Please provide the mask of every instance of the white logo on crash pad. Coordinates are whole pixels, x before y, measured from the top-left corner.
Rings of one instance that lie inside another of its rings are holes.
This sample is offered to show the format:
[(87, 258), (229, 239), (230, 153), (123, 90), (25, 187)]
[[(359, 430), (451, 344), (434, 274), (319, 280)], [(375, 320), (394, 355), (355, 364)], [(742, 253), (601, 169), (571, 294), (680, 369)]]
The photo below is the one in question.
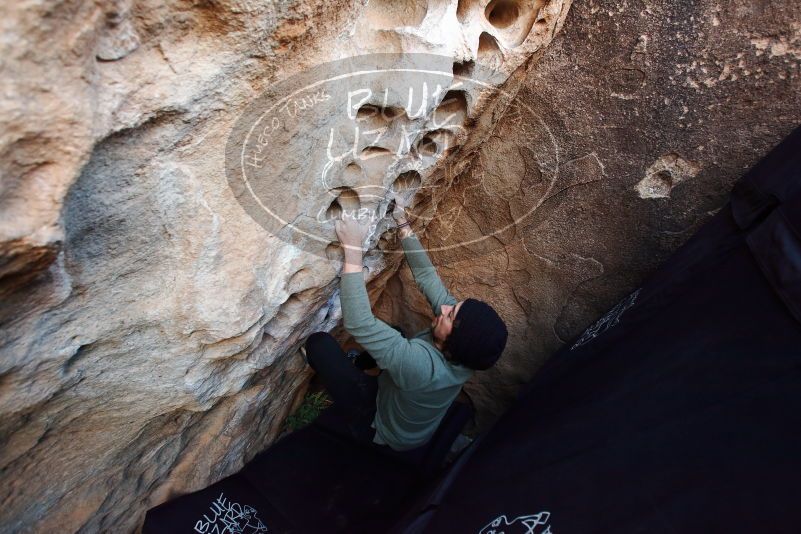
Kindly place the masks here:
[(211, 503), (209, 512), (203, 515), (203, 519), (199, 520), (195, 523), (194, 530), (202, 534), (266, 534), (269, 528), (258, 518), (256, 509), (250, 506), (232, 502), (222, 494)]
[(604, 332), (615, 326), (619, 323), (621, 317), (625, 311), (634, 305), (641, 290), (641, 287), (620, 302), (599, 320), (588, 328), (570, 349), (573, 350), (588, 343)]
[(536, 514), (520, 516), (510, 520), (504, 515), (499, 516), (481, 529), (479, 534), (552, 534), (551, 527), (547, 524), (551, 514), (545, 510)]

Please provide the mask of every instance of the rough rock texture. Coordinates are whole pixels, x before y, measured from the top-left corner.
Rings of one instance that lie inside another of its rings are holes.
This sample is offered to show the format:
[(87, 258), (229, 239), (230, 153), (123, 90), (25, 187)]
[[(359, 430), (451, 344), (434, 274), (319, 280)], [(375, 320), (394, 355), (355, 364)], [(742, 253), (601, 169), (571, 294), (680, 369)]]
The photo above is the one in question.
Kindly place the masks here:
[[(432, 162), (411, 183), (412, 189), (456, 175), (444, 169), (467, 164), (472, 148), (453, 154), (459, 146), (478, 147), (490, 132), (531, 61), (559, 30), (569, 9), (570, 0), (428, 0), (352, 2), (155, 1), (53, 2), (3, 2), (0, 48), (0, 352), (0, 531), (121, 532), (136, 530), (146, 509), (175, 495), (201, 488), (236, 470), (280, 433), (281, 422), (303, 392), (309, 373), (295, 349), (309, 332), (333, 327), (338, 320), (336, 262), (296, 248), (261, 229), (245, 212), (227, 185), (224, 166), (226, 137), (243, 109), (273, 82), (324, 62), (368, 52), (429, 52), (452, 58), (454, 74), (468, 75), (481, 63), (498, 69), (498, 84), (510, 77), (505, 98), (491, 90), (466, 96), (456, 110), (432, 106), (427, 115), (455, 111), (467, 131), (440, 150), (442, 133), (419, 131), (413, 145)], [(399, 259), (372, 262), (377, 289)], [(433, 212), (447, 188), (420, 200), (420, 213)], [(309, 177), (296, 170), (274, 186), (304, 185)], [(298, 204), (308, 213), (320, 209), (313, 194)], [(291, 149), (312, 159), (319, 156), (301, 141)], [(399, 156), (418, 157), (410, 149)]]
[[(465, 175), (461, 176), (437, 212), (456, 216), (434, 220), (427, 232), (429, 246), (462, 242), (508, 224), (510, 228), (493, 239), (434, 254), (441, 273), (459, 297), (477, 296), (494, 304), (510, 324), (513, 337), (498, 368), (480, 374), (467, 390), (482, 409), (479, 424), (485, 427), (512, 399), (520, 384), (528, 380), (544, 359), (626, 295), (724, 203), (734, 181), (801, 122), (801, 3), (785, 1), (745, 2), (739, 0), (686, 2), (670, 0), (624, 2), (591, 0), (574, 4), (562, 31), (530, 72), (514, 103)], [(403, 268), (378, 301), (383, 312), (411, 330), (426, 324), (425, 307), (416, 299), (411, 312), (396, 306), (401, 298), (414, 299), (409, 272)]]

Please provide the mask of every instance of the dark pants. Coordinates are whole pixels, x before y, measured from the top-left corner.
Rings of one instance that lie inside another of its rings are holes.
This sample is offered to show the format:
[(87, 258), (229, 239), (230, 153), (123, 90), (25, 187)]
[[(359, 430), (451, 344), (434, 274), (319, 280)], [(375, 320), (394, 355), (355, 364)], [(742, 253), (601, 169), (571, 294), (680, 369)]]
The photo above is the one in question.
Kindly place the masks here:
[(377, 381), (375, 377), (367, 375), (353, 364), (333, 337), (329, 333), (319, 332), (310, 336), (305, 343), (308, 364), (315, 370), (330, 396), (339, 410), (346, 414), (348, 429), (356, 441), (371, 443), (375, 432), (371, 426), (376, 410)]

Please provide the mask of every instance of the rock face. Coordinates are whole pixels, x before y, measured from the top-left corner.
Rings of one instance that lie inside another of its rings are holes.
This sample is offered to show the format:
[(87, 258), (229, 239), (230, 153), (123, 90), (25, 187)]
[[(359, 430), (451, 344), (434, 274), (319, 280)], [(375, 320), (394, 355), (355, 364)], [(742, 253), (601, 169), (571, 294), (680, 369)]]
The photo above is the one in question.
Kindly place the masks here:
[[(473, 245), (437, 251), (432, 255), (449, 287), (461, 298), (472, 296), (491, 302), (510, 324), (511, 341), (498, 367), (479, 375), (467, 390), (482, 410), (479, 425), (486, 426), (513, 398), (520, 384), (526, 382), (546, 357), (621, 300), (725, 202), (733, 182), (801, 122), (801, 6), (797, 2), (775, 1), (680, 2), (673, 0), (626, 3), (593, 0), (574, 4), (562, 31), (528, 75), (514, 103), (437, 211), (454, 215), (451, 220), (441, 219), (427, 229), (428, 245), (435, 249), (449, 243), (463, 243), (487, 234), (487, 229), (509, 228)], [(417, 298), (404, 268), (390, 281), (378, 304), (383, 312), (410, 330), (426, 324), (425, 306), (416, 299), (411, 307), (401, 309), (396, 302)]]
[[(226, 177), (226, 141), (243, 111), (275, 82), (336, 60), (367, 53), (426, 53), (446, 57), (449, 85), (488, 67), (496, 71), (489, 85), (457, 90), (447, 84), (417, 113), (401, 102), (365, 101), (352, 121), (386, 120), (385, 129), (406, 127), (408, 142), (385, 164), (375, 163), (387, 147), (362, 145), (353, 160), (339, 160), (337, 183), (327, 190), (303, 167), (288, 167), (268, 185), (291, 200), (300, 229), (321, 208), (333, 218), (344, 209), (369, 207), (379, 220), (371, 237), (370, 276), (378, 292), (400, 262), (384, 230), (389, 189), (418, 192), (415, 205), (421, 224), (431, 221), (453, 180), (490, 134), (533, 61), (561, 28), (570, 6), (570, 0), (465, 0), (252, 2), (245, 0), (202, 2), (109, 1), (91, 3), (71, 1), (2, 4), (0, 132), (0, 352), (0, 531), (135, 531), (146, 509), (175, 495), (201, 488), (235, 471), (279, 434), (283, 419), (302, 394), (310, 373), (296, 351), (303, 338), (313, 331), (332, 328), (338, 322), (336, 245), (330, 242), (320, 250), (297, 247), (279, 231), (267, 232), (249, 216), (245, 202)], [(312, 134), (289, 137), (283, 153), (316, 166), (327, 154)], [(384, 76), (374, 92), (403, 89), (403, 77)], [(458, 134), (429, 126), (441, 116), (457, 120)], [(371, 205), (357, 191), (365, 184), (384, 188)], [(322, 117), (332, 129), (346, 118)], [(332, 239), (330, 220), (316, 224)]]

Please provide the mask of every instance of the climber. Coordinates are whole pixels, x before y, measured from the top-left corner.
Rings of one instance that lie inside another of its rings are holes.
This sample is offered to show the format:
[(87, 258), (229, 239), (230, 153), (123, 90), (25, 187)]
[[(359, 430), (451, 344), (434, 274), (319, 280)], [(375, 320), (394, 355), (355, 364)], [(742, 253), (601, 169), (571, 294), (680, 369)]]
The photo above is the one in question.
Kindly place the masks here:
[(372, 313), (363, 276), (363, 245), (368, 227), (366, 222), (355, 217), (346, 217), (336, 223), (336, 233), (345, 252), (340, 294), (344, 327), (372, 357), (381, 371), (377, 378), (364, 373), (352, 363), (331, 335), (320, 332), (309, 337), (305, 344), (306, 360), (316, 371), (335, 403), (346, 408), (350, 418), (349, 429), (356, 440), (387, 446), (398, 452), (423, 446), (432, 436), (449, 407), (474, 371), (488, 369), (498, 360), (506, 344), (507, 332), (505, 324), (492, 307), (481, 301), (470, 298), (459, 302), (447, 291), (418, 239), (412, 233), (401, 198), (397, 198), (393, 212), (407, 261), (417, 284), (432, 306), (435, 315), (430, 328), (407, 340), (398, 330), (375, 318)]

